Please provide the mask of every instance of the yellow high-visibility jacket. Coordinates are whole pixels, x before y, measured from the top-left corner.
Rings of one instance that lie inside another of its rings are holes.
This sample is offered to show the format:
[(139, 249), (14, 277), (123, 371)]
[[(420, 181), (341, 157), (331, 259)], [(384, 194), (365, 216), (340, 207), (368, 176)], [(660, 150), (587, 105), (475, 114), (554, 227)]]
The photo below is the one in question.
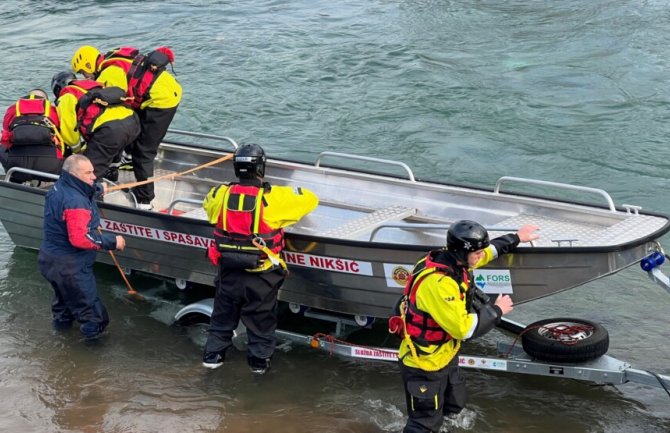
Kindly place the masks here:
[[(421, 346), (414, 343), (419, 351), (418, 356), (420, 360), (418, 361), (412, 356), (408, 341), (402, 340), (399, 351), (399, 357), (406, 366), (432, 371), (437, 371), (447, 366), (457, 354), (462, 340), (470, 336), (476, 323), (476, 313), (468, 313), (466, 306), (466, 296), (461, 297), (461, 289), (454, 279), (442, 273), (434, 272), (424, 277), (416, 291), (416, 308), (428, 313), (453, 339), (440, 345)], [(497, 250), (489, 245), (485, 250), (485, 255), (474, 268), (482, 267), (497, 257)], [(462, 282), (462, 289), (465, 294), (470, 289)]]
[[(263, 194), (263, 200), (265, 204), (263, 211), (263, 221), (272, 229), (280, 229), (295, 224), (306, 215), (313, 211), (318, 206), (318, 197), (310, 190), (302, 187), (272, 186), (270, 190)], [(203, 207), (207, 214), (209, 222), (216, 226), (223, 210), (223, 201), (229, 186), (224, 184), (212, 188), (203, 201)], [(264, 264), (254, 271), (261, 271), (272, 267), (271, 260), (264, 260)]]
[[(165, 71), (163, 71), (153, 84), (149, 92), (149, 98), (143, 101), (140, 109), (150, 108), (163, 109), (175, 108), (180, 102), (182, 95), (182, 88), (174, 76)], [(120, 66), (110, 65), (103, 70), (95, 80), (102, 83), (106, 86), (117, 86), (123, 89), (127, 92), (128, 88), (128, 82), (126, 73)]]
[[(80, 143), (81, 134), (78, 128), (76, 128), (77, 122), (76, 106), (78, 99), (72, 94), (68, 93), (61, 96), (58, 100), (57, 110), (61, 123), (61, 135), (65, 144), (76, 149)], [(101, 115), (95, 121), (91, 132), (93, 132), (102, 125), (109, 121), (125, 119), (130, 116), (135, 115), (132, 109), (119, 105), (107, 107)]]

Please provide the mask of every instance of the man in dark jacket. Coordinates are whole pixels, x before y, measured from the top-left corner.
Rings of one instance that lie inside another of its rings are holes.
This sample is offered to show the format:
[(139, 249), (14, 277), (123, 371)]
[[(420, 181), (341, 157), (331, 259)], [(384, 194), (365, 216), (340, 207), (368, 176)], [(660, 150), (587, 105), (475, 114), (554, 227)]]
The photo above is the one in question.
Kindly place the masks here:
[(108, 314), (97, 293), (93, 267), (98, 250), (123, 250), (126, 242), (122, 236), (99, 232), (100, 220), (95, 198), (100, 197), (104, 191), (101, 184), (96, 184), (92, 163), (85, 156), (76, 154), (69, 157), (64, 161), (62, 175), (46, 195), (44, 217), (43, 240), (38, 257), (39, 270), (55, 291), (52, 306), (53, 325), (57, 329), (66, 329), (72, 326), (74, 319), (80, 323), (80, 329), (86, 340), (97, 339), (109, 323)]

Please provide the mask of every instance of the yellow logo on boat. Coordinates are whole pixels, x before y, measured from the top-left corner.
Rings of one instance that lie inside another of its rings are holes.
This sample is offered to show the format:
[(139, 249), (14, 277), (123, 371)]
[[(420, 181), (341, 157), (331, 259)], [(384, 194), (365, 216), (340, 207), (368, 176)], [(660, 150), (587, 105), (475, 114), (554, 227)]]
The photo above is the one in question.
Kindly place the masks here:
[(402, 286), (405, 286), (409, 277), (410, 273), (407, 269), (401, 266), (397, 266), (392, 270), (391, 275), (392, 279), (398, 284)]

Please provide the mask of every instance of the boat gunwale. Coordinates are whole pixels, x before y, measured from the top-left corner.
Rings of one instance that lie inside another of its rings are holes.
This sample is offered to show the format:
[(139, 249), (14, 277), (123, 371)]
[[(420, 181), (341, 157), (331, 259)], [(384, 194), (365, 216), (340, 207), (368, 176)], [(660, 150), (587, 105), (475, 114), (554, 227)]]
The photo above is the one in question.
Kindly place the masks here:
[[(384, 179), (391, 182), (400, 182), (404, 187), (420, 183), (422, 187), (431, 188), (451, 188), (466, 192), (477, 191), (484, 194), (491, 194), (490, 199), (504, 200), (508, 198), (516, 198), (518, 203), (523, 204), (527, 201), (540, 201), (549, 208), (556, 204), (560, 204), (564, 206), (578, 206), (594, 211), (601, 212), (604, 217), (612, 216), (619, 217), (630, 213), (630, 209), (623, 206), (615, 206), (616, 212), (612, 212), (607, 205), (524, 193), (495, 193), (493, 188), (487, 188), (475, 185), (467, 185), (438, 181), (417, 179), (412, 181), (402, 176), (365, 170), (348, 170), (342, 167), (323, 165), (316, 166), (312, 163), (278, 158), (270, 158), (267, 163), (276, 165), (298, 165), (303, 169), (310, 172), (330, 172), (351, 177), (360, 177), (361, 174)], [(659, 212), (642, 209), (637, 212), (641, 215), (665, 219), (665, 224), (661, 227), (650, 233), (641, 237), (624, 243), (602, 246), (573, 246), (567, 247), (555, 246), (519, 247), (519, 252), (528, 252), (532, 251), (550, 253), (567, 250), (575, 252), (612, 252), (625, 250), (635, 246), (654, 241), (670, 231), (670, 215)], [(299, 236), (305, 238), (315, 238), (340, 245), (363, 246), (379, 246), (388, 249), (405, 249), (409, 251), (424, 250), (432, 247), (428, 245), (411, 245), (372, 241), (344, 239), (296, 232), (290, 232), (289, 236)], [(207, 146), (165, 142), (168, 148), (174, 146), (175, 151), (182, 149), (187, 152), (192, 150), (210, 152), (215, 156), (225, 151)]]
[[(655, 242), (659, 238), (670, 231), (670, 221), (665, 214), (653, 212), (640, 212), (641, 214), (663, 218), (667, 220), (664, 226), (647, 235), (625, 243), (603, 246), (571, 246), (567, 247), (553, 246), (525, 246), (521, 245), (517, 248), (516, 253), (537, 254), (549, 254), (569, 251), (573, 253), (608, 253), (622, 251), (650, 242)], [(426, 251), (443, 247), (443, 245), (411, 245), (396, 243), (335, 238), (313, 234), (300, 233), (292, 231), (288, 232), (286, 237), (304, 241), (315, 241), (348, 247), (367, 248), (402, 251)], [(98, 201), (98, 206), (102, 209), (107, 209), (147, 216), (161, 220), (184, 222), (185, 218), (191, 224), (206, 227), (212, 226), (209, 222), (201, 219), (152, 211), (147, 211), (117, 204)], [(37, 187), (14, 183), (2, 180), (0, 185), (11, 188), (45, 196), (48, 191)], [(107, 218), (103, 214), (101, 218)]]
[[(580, 206), (598, 211), (604, 210), (608, 213), (620, 216), (611, 211), (608, 205), (578, 200), (572, 200), (565, 198), (539, 195), (521, 192), (495, 192), (495, 188), (479, 185), (454, 182), (445, 182), (438, 180), (415, 177), (414, 181), (397, 174), (361, 169), (351, 170), (344, 167), (320, 163), (319, 167), (313, 163), (274, 157), (267, 160), (270, 167), (273, 162), (278, 163), (299, 165), (304, 169), (312, 172), (331, 171), (335, 174), (345, 175), (351, 177), (360, 177), (360, 175), (366, 175), (391, 181), (400, 181), (405, 187), (415, 183), (427, 188), (434, 187), (450, 188), (462, 192), (477, 191), (481, 193), (490, 194), (490, 199), (504, 199), (508, 197), (544, 202), (549, 205), (554, 204), (560, 204), (572, 206)], [(231, 153), (223, 149), (195, 144), (180, 143), (168, 141), (161, 143), (167, 148), (182, 149), (205, 156), (203, 152), (211, 153), (212, 157), (221, 156), (221, 153)], [(641, 209), (637, 212), (642, 215), (664, 218), (670, 223), (670, 214), (666, 214), (656, 211), (649, 211)], [(623, 205), (614, 205), (617, 212), (627, 213), (630, 211)]]

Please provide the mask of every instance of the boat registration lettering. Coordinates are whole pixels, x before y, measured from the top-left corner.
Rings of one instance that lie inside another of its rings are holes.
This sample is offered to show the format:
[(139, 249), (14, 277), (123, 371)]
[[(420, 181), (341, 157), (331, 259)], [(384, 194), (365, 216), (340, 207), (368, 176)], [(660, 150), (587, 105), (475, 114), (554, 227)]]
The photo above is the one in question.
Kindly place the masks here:
[(511, 274), (508, 269), (474, 269), (474, 280), (477, 287), (485, 293), (498, 294), (512, 294), (513, 292)]
[(372, 266), (370, 262), (366, 262), (341, 258), (337, 258), (321, 256), (295, 252), (283, 251), (282, 254), (285, 261), (288, 265), (292, 265), (338, 272), (365, 275), (373, 275), (372, 270)]
[(103, 219), (101, 219), (102, 229), (110, 232), (142, 238), (196, 247), (204, 249), (215, 242), (213, 239), (204, 237), (161, 229), (119, 222)]

